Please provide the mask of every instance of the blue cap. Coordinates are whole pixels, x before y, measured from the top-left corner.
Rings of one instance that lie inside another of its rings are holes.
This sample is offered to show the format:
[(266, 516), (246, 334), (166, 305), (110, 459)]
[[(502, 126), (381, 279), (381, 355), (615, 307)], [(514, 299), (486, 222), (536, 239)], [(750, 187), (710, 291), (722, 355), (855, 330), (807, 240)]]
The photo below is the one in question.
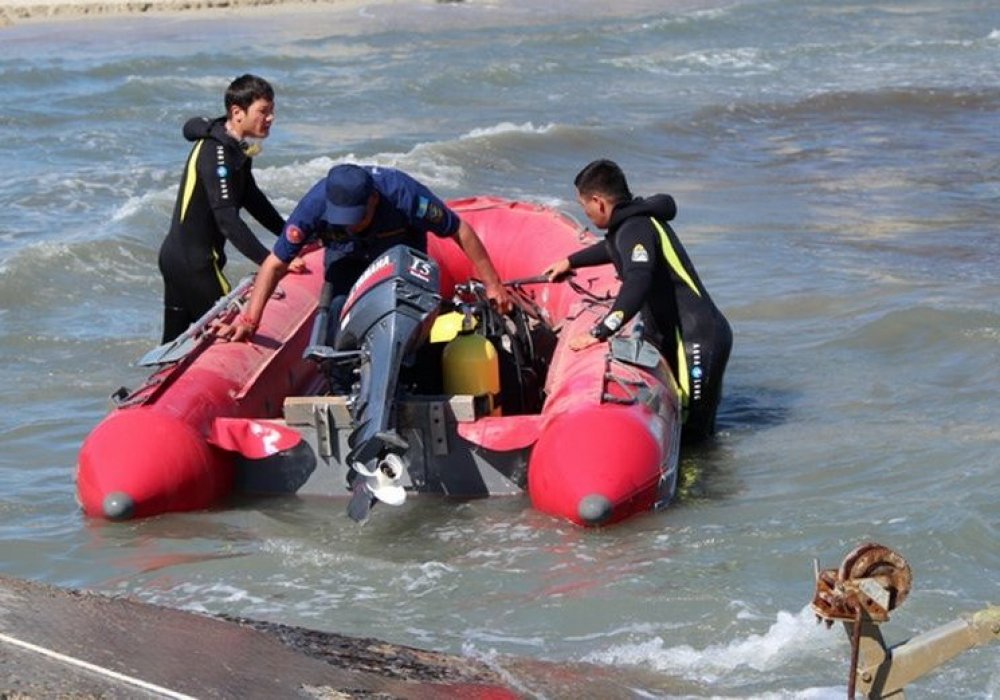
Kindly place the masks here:
[(368, 200), (374, 189), (374, 184), (370, 173), (359, 165), (341, 164), (330, 169), (326, 181), (326, 191), (327, 205), (323, 219), (334, 225), (348, 226), (356, 224), (364, 218)]

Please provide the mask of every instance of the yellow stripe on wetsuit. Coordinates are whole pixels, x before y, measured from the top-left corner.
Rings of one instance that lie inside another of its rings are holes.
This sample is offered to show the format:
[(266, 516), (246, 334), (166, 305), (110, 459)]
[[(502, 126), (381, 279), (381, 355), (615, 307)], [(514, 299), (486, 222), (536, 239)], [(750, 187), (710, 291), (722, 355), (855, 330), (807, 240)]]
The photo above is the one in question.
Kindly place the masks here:
[(700, 291), (682, 264), (668, 237), (664, 228), (655, 218), (651, 217), (653, 223), (659, 234), (661, 244), (661, 248), (668, 264), (674, 271), (694, 292), (697, 296), (701, 296)]
[[(651, 221), (658, 232), (661, 245), (661, 250), (668, 265), (691, 289), (697, 296), (701, 296), (699, 290), (681, 262), (668, 237), (665, 230), (656, 218), (651, 217)], [(686, 412), (690, 398), (690, 381), (686, 354), (681, 330), (679, 326), (675, 329), (677, 351), (677, 370), (681, 402)]]
[[(184, 222), (187, 210), (193, 196), (197, 181), (197, 162), (200, 151), (205, 141), (200, 139), (192, 150), (186, 168), (186, 175), (184, 179), (184, 190), (180, 215), (180, 222)], [(231, 285), (222, 272), (218, 264), (218, 255), (213, 249), (213, 268), (224, 295), (231, 291)]]
[(218, 263), (219, 257), (216, 251), (213, 249), (212, 253), (213, 257), (213, 268), (219, 282), (224, 295), (228, 294), (232, 289), (230, 283), (223, 273)]
[(184, 180), (184, 192), (180, 215), (180, 222), (185, 221), (187, 209), (191, 201), (197, 181), (197, 159), (205, 140), (199, 140), (192, 150), (187, 163), (185, 179)]

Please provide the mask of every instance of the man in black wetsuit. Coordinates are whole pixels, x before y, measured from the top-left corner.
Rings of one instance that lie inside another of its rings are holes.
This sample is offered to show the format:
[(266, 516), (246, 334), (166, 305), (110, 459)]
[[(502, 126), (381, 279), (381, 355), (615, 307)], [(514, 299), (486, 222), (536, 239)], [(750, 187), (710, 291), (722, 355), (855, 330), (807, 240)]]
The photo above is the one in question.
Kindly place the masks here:
[(274, 90), (265, 79), (247, 74), (233, 80), (225, 94), (226, 115), (215, 119), (200, 117), (189, 120), (182, 129), (186, 140), (194, 142), (181, 179), (170, 230), (161, 246), (158, 263), (165, 285), (163, 343), (174, 340), (232, 289), (223, 271), (226, 262), (225, 245), (227, 238), (245, 256), (259, 265), (268, 255), (268, 248), (264, 247), (238, 214), (243, 207), (269, 231), (279, 236), (284, 226), (284, 219), (258, 187), (252, 173), (252, 157), (260, 148), (246, 140), (267, 138), (274, 119)]
[(608, 313), (586, 334), (570, 339), (570, 346), (577, 351), (612, 337), (641, 311), (645, 338), (660, 348), (680, 386), (685, 409), (685, 436), (694, 440), (714, 434), (716, 410), (721, 396), (722, 381), (732, 344), (732, 333), (728, 322), (709, 296), (686, 252), (668, 222), (676, 216), (676, 203), (670, 195), (658, 194), (647, 198), (633, 197), (624, 174), (617, 164), (608, 160), (597, 160), (587, 165), (574, 179), (578, 200), (587, 216), (596, 227), (607, 231), (605, 239), (551, 265), (544, 273), (551, 280), (559, 279), (575, 268), (613, 263), (622, 282), (619, 293)]

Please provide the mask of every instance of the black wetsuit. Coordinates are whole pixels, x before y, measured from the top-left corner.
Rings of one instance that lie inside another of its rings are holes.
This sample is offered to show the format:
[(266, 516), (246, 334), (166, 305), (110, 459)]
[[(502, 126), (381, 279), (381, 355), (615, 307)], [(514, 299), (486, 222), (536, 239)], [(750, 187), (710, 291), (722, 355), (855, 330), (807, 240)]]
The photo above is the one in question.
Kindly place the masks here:
[(204, 314), (222, 296), (232, 289), (223, 272), (226, 261), (225, 244), (227, 238), (244, 255), (259, 265), (269, 253), (238, 214), (243, 207), (267, 229), (279, 236), (285, 221), (257, 185), (252, 174), (252, 159), (245, 153), (242, 145), (225, 131), (225, 119), (194, 118), (185, 123), (183, 132), (186, 140), (194, 142), (180, 184), (170, 230), (160, 249), (159, 266), (165, 285), (163, 343), (173, 340)]
[[(697, 439), (714, 434), (715, 416), (721, 393), (723, 376), (732, 346), (732, 333), (729, 323), (710, 297), (681, 243), (668, 223), (676, 214), (676, 205), (671, 195), (659, 194), (646, 199), (636, 198), (614, 208), (605, 240), (570, 256), (570, 265), (575, 268), (612, 262), (622, 281), (616, 301), (597, 327), (598, 337), (608, 337), (641, 311), (645, 337), (659, 347), (684, 392), (686, 415), (684, 430), (686, 438)], [(678, 352), (682, 341), (684, 352)]]

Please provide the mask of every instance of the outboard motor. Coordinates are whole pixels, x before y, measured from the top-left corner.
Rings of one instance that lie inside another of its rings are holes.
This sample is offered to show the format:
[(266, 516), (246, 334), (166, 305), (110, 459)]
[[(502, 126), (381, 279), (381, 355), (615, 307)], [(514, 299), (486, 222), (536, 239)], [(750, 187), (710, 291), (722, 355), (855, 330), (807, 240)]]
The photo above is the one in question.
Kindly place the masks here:
[(365, 465), (389, 452), (405, 452), (407, 445), (394, 429), (395, 398), (401, 364), (425, 342), (440, 308), (438, 265), (423, 252), (398, 244), (378, 257), (361, 275), (352, 288), (341, 312), (334, 351), (360, 350), (362, 358), (359, 370), (360, 380), (352, 412), (356, 427), (349, 439), (348, 463)]
[[(398, 244), (385, 252), (370, 264), (351, 288), (338, 319), (339, 326), (333, 348), (316, 344), (320, 338), (325, 338), (325, 305), (321, 304), (312, 341), (305, 355), (320, 362), (357, 363), (359, 378), (351, 404), (352, 421), (355, 427), (348, 439), (350, 450), (345, 461), (364, 479), (354, 479), (354, 491), (364, 502), (371, 495), (387, 502), (400, 503), (406, 498), (398, 481), (406, 465), (407, 443), (395, 429), (395, 400), (401, 365), (426, 341), (440, 307), (438, 265), (423, 252)], [(360, 488), (366, 486), (368, 491), (361, 495)]]

